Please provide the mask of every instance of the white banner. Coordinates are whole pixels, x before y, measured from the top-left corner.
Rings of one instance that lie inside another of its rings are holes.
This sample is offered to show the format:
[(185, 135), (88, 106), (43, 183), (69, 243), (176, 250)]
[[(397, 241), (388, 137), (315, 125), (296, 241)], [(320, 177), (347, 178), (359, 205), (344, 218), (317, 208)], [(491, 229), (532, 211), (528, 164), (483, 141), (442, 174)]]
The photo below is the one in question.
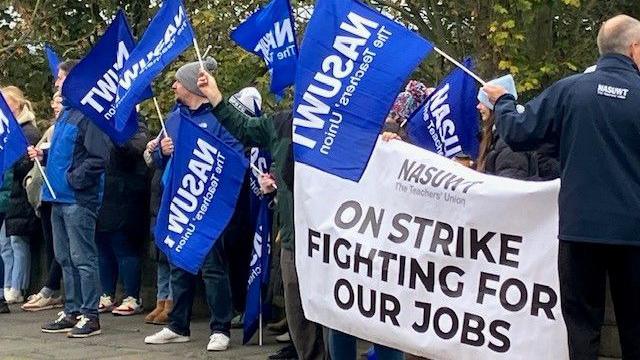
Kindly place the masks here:
[(534, 183), (495, 177), (477, 173), (445, 158), (400, 141), (384, 142), (378, 140), (364, 175), (358, 183), (340, 178), (300, 163), (295, 166), (295, 211), (296, 263), (304, 312), (307, 319), (369, 341), (434, 359), (568, 359), (567, 335), (561, 311), (557, 262), (558, 242), (557, 237), (558, 219), (557, 200), (559, 181)]

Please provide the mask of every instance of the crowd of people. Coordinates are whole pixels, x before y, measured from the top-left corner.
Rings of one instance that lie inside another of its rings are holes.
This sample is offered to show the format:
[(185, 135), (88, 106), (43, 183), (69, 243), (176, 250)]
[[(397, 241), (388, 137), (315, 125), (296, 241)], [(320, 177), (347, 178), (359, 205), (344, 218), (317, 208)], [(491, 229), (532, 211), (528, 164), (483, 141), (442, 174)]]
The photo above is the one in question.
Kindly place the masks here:
[[(209, 57), (202, 68), (198, 62), (184, 64), (176, 73), (172, 88), (177, 102), (166, 118), (166, 131), (152, 135), (142, 119), (135, 137), (118, 147), (80, 111), (66, 104), (60, 92), (66, 77), (78, 61), (64, 61), (59, 67), (51, 106), (54, 116), (48, 129), (39, 129), (31, 103), (16, 85), (0, 89), (30, 144), (28, 153), (5, 174), (0, 196), (1, 231), (0, 236), (1, 264), (0, 313), (9, 313), (8, 304), (20, 304), (24, 312), (63, 308), (55, 318), (40, 329), (46, 333), (64, 333), (71, 337), (81, 338), (101, 334), (100, 313), (128, 316), (142, 313), (141, 282), (144, 241), (153, 231), (162, 197), (163, 175), (174, 151), (178, 122), (191, 120), (242, 153), (255, 146), (270, 151), (273, 158), (272, 170), (260, 177), (260, 191), (276, 195), (274, 258), (272, 276), (274, 293), (283, 293), (285, 319), (271, 325), (288, 333), (291, 343), (269, 359), (355, 359), (357, 338), (339, 331), (325, 328), (304, 318), (294, 257), (293, 202), (292, 110), (259, 117), (262, 99), (256, 88), (245, 88), (225, 100), (213, 76), (218, 64)], [(454, 160), (487, 174), (536, 181), (561, 178), (559, 267), (563, 314), (568, 330), (571, 359), (596, 359), (604, 310), (605, 276), (610, 278), (624, 359), (640, 359), (640, 328), (639, 215), (640, 158), (638, 108), (640, 104), (640, 21), (626, 16), (617, 16), (604, 23), (597, 38), (600, 57), (596, 71), (563, 79), (523, 106), (517, 105), (515, 86), (498, 81), (481, 88), (477, 108), (481, 125), (479, 157), (475, 160), (458, 153)], [(242, 194), (232, 221), (208, 255), (201, 270), (210, 317), (210, 339), (206, 350), (223, 351), (229, 347), (232, 324), (240, 323), (247, 274), (231, 270), (248, 268), (253, 230), (248, 222)], [(164, 254), (156, 250), (157, 303), (143, 321), (165, 326), (143, 340), (154, 345), (190, 342), (190, 320), (199, 277), (171, 265)], [(411, 81), (398, 97), (388, 117), (382, 139), (405, 139), (401, 125), (434, 90), (417, 81)], [(40, 291), (27, 297), (31, 284), (31, 249), (42, 246), (49, 263), (46, 280)], [(404, 359), (404, 352), (374, 344), (378, 359)], [(623, 97), (613, 97), (599, 91), (599, 84), (628, 90)], [(33, 161), (41, 161), (55, 196), (45, 182)], [(118, 280), (122, 283), (121, 301), (116, 295)]]

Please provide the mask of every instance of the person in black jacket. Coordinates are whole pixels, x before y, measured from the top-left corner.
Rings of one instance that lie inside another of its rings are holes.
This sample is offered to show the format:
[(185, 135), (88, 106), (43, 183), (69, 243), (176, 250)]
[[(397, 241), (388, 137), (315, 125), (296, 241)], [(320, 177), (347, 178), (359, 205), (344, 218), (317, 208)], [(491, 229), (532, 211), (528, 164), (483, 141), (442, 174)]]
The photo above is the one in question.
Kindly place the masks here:
[[(103, 292), (99, 305), (99, 313), (111, 312), (115, 315), (126, 316), (141, 313), (143, 309), (140, 297), (141, 273), (140, 239), (146, 234), (146, 227), (140, 225), (145, 222), (146, 205), (145, 207), (146, 174), (147, 170), (142, 155), (148, 139), (148, 131), (145, 123), (139, 120), (137, 133), (123, 146), (114, 146), (106, 169), (104, 197), (96, 226), (96, 243), (98, 247), (100, 278)], [(115, 294), (118, 275), (122, 279), (124, 294), (121, 306), (115, 307)]]
[(606, 279), (608, 274), (624, 359), (640, 359), (640, 246), (640, 128), (638, 113), (640, 106), (640, 21), (625, 15), (620, 15), (606, 21), (600, 29), (597, 41), (600, 55), (595, 72), (574, 75), (560, 80), (524, 106), (517, 106), (515, 99), (500, 87), (488, 85), (483, 88), (495, 105), (496, 127), (503, 140), (515, 150), (529, 151), (544, 143), (550, 143), (559, 148), (562, 185), (559, 197), (559, 273), (563, 316), (568, 330), (570, 357), (574, 359), (597, 359), (599, 347), (600, 331), (604, 316)]
[[(11, 246), (13, 253), (13, 264), (10, 288), (5, 295), (7, 302), (12, 303), (24, 302), (23, 292), (29, 288), (31, 265), (30, 241), (37, 238), (40, 225), (33, 209), (28, 201), (27, 194), (21, 182), (31, 169), (32, 164), (26, 155), (15, 163), (12, 169), (13, 177), (5, 221), (6, 236), (10, 238)], [(9, 86), (2, 89), (2, 93), (15, 116), (26, 138), (30, 145), (36, 145), (41, 135), (36, 125), (35, 116), (32, 110), (31, 104), (24, 96), (23, 92), (15, 86)]]

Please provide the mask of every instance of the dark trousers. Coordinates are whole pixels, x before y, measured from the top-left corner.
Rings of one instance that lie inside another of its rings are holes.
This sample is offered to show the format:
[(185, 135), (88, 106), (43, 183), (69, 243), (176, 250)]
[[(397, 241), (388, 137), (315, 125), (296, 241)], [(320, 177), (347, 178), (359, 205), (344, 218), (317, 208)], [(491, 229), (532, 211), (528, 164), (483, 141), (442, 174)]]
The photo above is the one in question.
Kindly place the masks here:
[(301, 301), (299, 284), (295, 264), (295, 258), (294, 251), (287, 249), (283, 247), (281, 251), (281, 267), (284, 289), (286, 317), (288, 322), (289, 332), (294, 346), (300, 359), (309, 360), (316, 360), (329, 359), (325, 352), (322, 326), (306, 319), (304, 315)]
[(606, 245), (564, 241), (560, 241), (559, 252), (559, 272), (563, 315), (568, 331), (570, 356), (572, 360), (597, 360), (599, 350), (601, 328), (604, 320), (606, 280), (608, 274), (622, 349), (623, 359), (640, 359), (640, 246)]
[[(228, 266), (224, 252), (224, 236), (217, 241), (217, 242), (207, 256), (201, 270), (205, 286), (206, 298), (210, 314), (210, 327), (211, 333), (222, 333), (230, 337), (230, 325), (232, 314), (231, 292), (228, 273)], [(198, 277), (175, 266), (171, 266), (171, 286), (174, 304), (169, 317), (169, 329), (178, 334), (185, 336), (190, 336), (190, 323), (192, 312), (192, 308)]]
[(118, 276), (122, 279), (124, 293), (124, 297), (133, 297), (138, 299), (140, 295), (141, 277), (141, 259), (136, 246), (131, 238), (124, 231), (117, 231), (113, 232), (96, 232), (96, 243), (98, 248), (100, 277), (103, 295), (115, 296)]
[(45, 243), (46, 257), (50, 259), (49, 266), (48, 277), (44, 286), (53, 291), (59, 291), (61, 287), (62, 275), (62, 270), (55, 257), (53, 246), (53, 240), (51, 220), (51, 203), (43, 202), (40, 207), (41, 221), (43, 235), (43, 239)]

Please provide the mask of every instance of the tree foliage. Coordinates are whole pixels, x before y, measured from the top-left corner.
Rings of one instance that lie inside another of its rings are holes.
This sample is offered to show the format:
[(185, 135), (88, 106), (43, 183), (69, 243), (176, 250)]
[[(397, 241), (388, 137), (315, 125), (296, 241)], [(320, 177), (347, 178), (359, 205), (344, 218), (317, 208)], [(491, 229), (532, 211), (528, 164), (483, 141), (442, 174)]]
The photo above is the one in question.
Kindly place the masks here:
[[(515, 75), (519, 89), (527, 99), (562, 76), (581, 71), (598, 59), (595, 40), (600, 23), (618, 12), (640, 17), (640, 2), (633, 0), (366, 0), (373, 6), (419, 33), (455, 58), (471, 56), (476, 60), (476, 72), (486, 79), (509, 72)], [(35, 104), (40, 119), (50, 117), (49, 100), (52, 94), (52, 79), (42, 50), (45, 42), (50, 43), (63, 58), (81, 58), (96, 41), (119, 8), (124, 8), (135, 37), (140, 37), (159, 6), (159, 0), (19, 0), (0, 1), (0, 85), (14, 84), (21, 87)], [(219, 61), (218, 79), (224, 92), (229, 94), (249, 85), (257, 86), (265, 96), (265, 107), (270, 110), (291, 106), (291, 93), (279, 104), (268, 93), (269, 77), (261, 60), (237, 47), (229, 38), (229, 31), (266, 0), (185, 0), (201, 47), (212, 46), (211, 54)], [(171, 86), (176, 69), (185, 62), (196, 60), (195, 51), (188, 50), (154, 81), (154, 89), (163, 110), (168, 111), (173, 101)], [(452, 67), (440, 55), (432, 54), (413, 75), (429, 84), (436, 84)], [(300, 38), (313, 4), (312, 0), (292, 0)], [(140, 113), (157, 129), (157, 115), (151, 102), (145, 102)]]

